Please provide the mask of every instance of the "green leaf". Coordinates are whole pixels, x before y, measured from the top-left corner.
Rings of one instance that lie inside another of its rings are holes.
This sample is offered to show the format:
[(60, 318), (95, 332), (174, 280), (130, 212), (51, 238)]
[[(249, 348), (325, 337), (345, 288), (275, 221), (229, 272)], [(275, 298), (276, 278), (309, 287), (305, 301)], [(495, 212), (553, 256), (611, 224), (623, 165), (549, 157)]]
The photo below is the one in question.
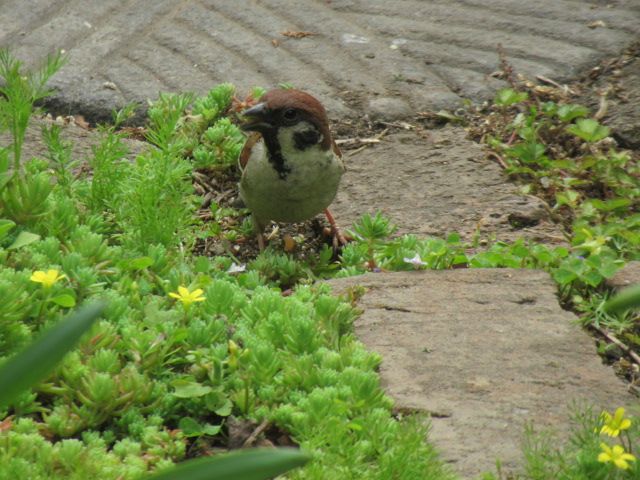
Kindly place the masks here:
[(577, 202), (580, 196), (578, 192), (574, 190), (566, 190), (556, 194), (556, 204), (555, 208), (559, 207), (563, 205), (566, 205), (570, 207), (575, 208)]
[(0, 190), (6, 186), (13, 176), (13, 172), (0, 172)]
[(599, 199), (591, 199), (590, 202), (592, 206), (601, 211), (610, 212), (618, 209), (625, 208), (631, 205), (632, 200), (628, 198), (615, 198), (604, 201)]
[(33, 343), (4, 363), (0, 369), (0, 407), (8, 405), (13, 400), (23, 391), (46, 378), (68, 351), (72, 349), (84, 333), (88, 330), (104, 309), (104, 303), (96, 303), (85, 307), (69, 315), (39, 336)]
[(572, 282), (577, 279), (577, 275), (575, 272), (562, 268), (560, 268), (552, 272), (553, 279), (557, 282), (563, 286), (568, 284)]
[(191, 417), (184, 417), (180, 419), (178, 426), (179, 429), (182, 430), (183, 434), (188, 437), (198, 436), (202, 435), (202, 428), (201, 424)]
[(589, 109), (581, 105), (573, 104), (567, 104), (559, 107), (556, 113), (558, 117), (561, 121), (569, 123), (575, 119), (581, 117), (586, 117), (589, 113)]
[(119, 268), (126, 270), (143, 270), (153, 265), (154, 261), (151, 257), (145, 256), (143, 257), (123, 260), (118, 263)]
[(251, 91), (251, 95), (254, 100), (259, 100), (266, 92), (265, 88), (259, 87), (253, 87)]
[(598, 271), (592, 270), (581, 276), (581, 280), (585, 282), (588, 285), (595, 287), (599, 285), (604, 279), (602, 275)]
[(622, 261), (617, 261), (612, 259), (608, 259), (603, 261), (601, 265), (598, 269), (599, 273), (605, 278), (610, 278), (620, 269), (622, 265), (621, 266)]
[(218, 434), (221, 430), (222, 426), (220, 425), (205, 424), (203, 429), (203, 433), (210, 436), (214, 436)]
[(362, 425), (359, 424), (355, 422), (350, 422), (346, 425), (347, 427), (347, 428), (353, 431), (362, 431), (363, 429)]
[(512, 105), (516, 103), (520, 103), (528, 98), (528, 94), (525, 92), (517, 92), (510, 88), (506, 88), (498, 91), (494, 100), (494, 104), (501, 106), (508, 106)]
[(623, 312), (630, 309), (640, 307), (640, 284), (626, 288), (605, 303), (604, 310), (609, 313), (616, 313)]
[(223, 417), (229, 416), (231, 414), (233, 405), (231, 401), (229, 399), (225, 399), (223, 405), (220, 407), (214, 410), (214, 414), (215, 413), (220, 416)]
[(575, 124), (567, 127), (567, 131), (579, 137), (588, 142), (592, 143), (597, 142), (605, 138), (609, 135), (610, 131), (608, 127), (601, 125), (598, 121), (591, 119), (578, 119)]
[(179, 398), (192, 398), (204, 396), (212, 391), (212, 388), (193, 381), (179, 379), (172, 382), (172, 385), (175, 389), (173, 395)]
[(513, 158), (516, 158), (525, 163), (536, 163), (543, 164), (548, 163), (548, 159), (544, 156), (546, 148), (543, 144), (532, 142), (523, 142), (518, 144), (517, 144), (507, 150), (508, 155)]
[(181, 480), (185, 479), (194, 480), (266, 480), (303, 465), (309, 460), (308, 456), (298, 450), (290, 448), (280, 448), (276, 449), (259, 449), (239, 451), (210, 458), (203, 458), (185, 462), (175, 467), (151, 476), (147, 480)]
[(7, 248), (10, 250), (17, 249), (37, 241), (41, 238), (40, 235), (35, 234), (25, 231), (21, 231), (18, 235), (14, 242)]
[(219, 425), (206, 424), (202, 425), (196, 420), (191, 417), (184, 417), (180, 419), (178, 426), (185, 436), (189, 437), (193, 437), (205, 435), (215, 436), (219, 433), (222, 427)]
[(460, 243), (461, 239), (461, 237), (459, 233), (452, 233), (448, 235), (446, 240), (447, 244), (456, 244)]
[(48, 300), (58, 305), (67, 308), (75, 307), (76, 303), (75, 298), (69, 294), (62, 294), (51, 298)]
[(8, 232), (16, 225), (13, 221), (6, 219), (0, 219), (0, 240), (5, 237)]
[(457, 254), (459, 255), (455, 255), (452, 261), (452, 265), (460, 266), (468, 263), (468, 259), (466, 255), (462, 254)]

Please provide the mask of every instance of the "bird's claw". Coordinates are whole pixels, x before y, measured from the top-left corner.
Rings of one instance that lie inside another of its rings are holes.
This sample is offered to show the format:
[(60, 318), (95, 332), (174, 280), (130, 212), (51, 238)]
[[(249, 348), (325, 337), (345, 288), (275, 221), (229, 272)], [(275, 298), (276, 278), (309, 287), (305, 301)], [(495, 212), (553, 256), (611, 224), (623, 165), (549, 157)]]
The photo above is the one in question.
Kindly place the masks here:
[(324, 213), (330, 225), (330, 229), (332, 237), (332, 243), (333, 247), (336, 251), (340, 249), (348, 243), (348, 239), (346, 237), (342, 232), (338, 226), (333, 216), (329, 210), (325, 209)]

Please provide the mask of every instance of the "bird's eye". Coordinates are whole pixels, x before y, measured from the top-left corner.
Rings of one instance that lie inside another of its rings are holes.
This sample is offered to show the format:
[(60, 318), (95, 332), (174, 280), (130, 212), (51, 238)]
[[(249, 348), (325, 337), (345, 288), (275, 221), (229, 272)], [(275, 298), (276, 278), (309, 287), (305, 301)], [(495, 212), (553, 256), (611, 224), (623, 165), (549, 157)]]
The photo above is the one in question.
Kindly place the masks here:
[(286, 110), (285, 110), (283, 114), (283, 117), (288, 120), (292, 120), (296, 118), (297, 116), (297, 112), (295, 109), (291, 108)]

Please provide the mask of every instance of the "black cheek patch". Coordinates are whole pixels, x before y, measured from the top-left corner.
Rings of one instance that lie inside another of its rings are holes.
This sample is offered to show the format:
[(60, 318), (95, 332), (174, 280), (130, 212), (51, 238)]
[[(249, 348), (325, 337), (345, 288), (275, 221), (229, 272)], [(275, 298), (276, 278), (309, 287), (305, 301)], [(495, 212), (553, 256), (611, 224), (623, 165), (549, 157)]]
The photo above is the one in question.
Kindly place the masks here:
[(294, 133), (293, 137), (295, 149), (303, 151), (319, 143), (321, 135), (318, 131), (314, 129), (310, 129)]
[(285, 180), (290, 172), (290, 168), (285, 163), (285, 161), (281, 151), (280, 145), (277, 139), (278, 129), (275, 129), (264, 132), (263, 136), (267, 150), (268, 160), (277, 173), (280, 179)]

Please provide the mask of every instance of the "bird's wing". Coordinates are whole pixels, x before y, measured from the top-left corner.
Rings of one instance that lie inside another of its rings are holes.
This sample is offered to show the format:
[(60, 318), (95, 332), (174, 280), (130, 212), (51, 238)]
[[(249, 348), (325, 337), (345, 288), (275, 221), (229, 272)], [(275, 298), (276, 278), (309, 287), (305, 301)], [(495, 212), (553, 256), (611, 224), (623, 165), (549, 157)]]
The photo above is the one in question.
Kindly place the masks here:
[(261, 138), (261, 134), (257, 132), (254, 132), (249, 135), (245, 144), (240, 154), (238, 162), (241, 171), (244, 170), (248, 162), (253, 148), (260, 139)]
[(343, 171), (346, 171), (346, 165), (345, 167), (343, 156), (341, 151), (333, 139), (332, 138), (332, 143), (331, 147), (335, 156), (339, 159), (341, 164), (342, 164)]

